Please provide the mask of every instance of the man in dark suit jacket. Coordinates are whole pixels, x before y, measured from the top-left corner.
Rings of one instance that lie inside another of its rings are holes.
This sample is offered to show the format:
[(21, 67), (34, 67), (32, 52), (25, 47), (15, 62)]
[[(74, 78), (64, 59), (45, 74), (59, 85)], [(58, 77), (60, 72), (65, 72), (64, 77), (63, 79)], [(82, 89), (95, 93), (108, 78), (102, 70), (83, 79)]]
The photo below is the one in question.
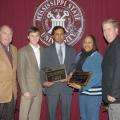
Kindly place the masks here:
[(32, 26), (28, 31), (28, 37), (29, 41), (30, 41), (28, 45), (25, 46), (18, 51), (18, 65), (17, 70), (18, 78), (19, 86), (20, 84), (21, 93), (20, 110), (19, 120), (39, 120), (40, 118), (41, 105), (42, 99), (42, 88), (40, 82), (40, 74), (41, 62), (43, 48), (39, 46), (38, 42), (40, 37), (40, 32), (38, 28)]
[[(57, 66), (61, 64), (65, 64), (67, 73), (69, 75), (72, 70), (72, 65), (74, 65), (74, 59), (76, 54), (75, 50), (71, 47), (64, 43), (64, 38), (65, 32), (64, 28), (60, 26), (57, 26), (53, 28), (52, 32), (53, 38), (55, 42), (52, 45), (45, 49), (44, 58), (41, 69), (41, 77), (42, 83), (45, 88), (45, 90), (44, 91), (47, 96), (48, 110), (49, 116), (49, 120), (54, 120), (58, 119), (56, 117), (57, 107), (59, 99), (61, 100), (62, 118), (62, 120), (70, 120), (71, 101), (72, 92), (72, 88), (68, 87), (67, 84), (67, 79), (61, 80), (56, 81), (58, 82), (48, 82), (46, 81), (45, 72), (45, 68), (51, 66)], [(60, 61), (59, 56), (59, 51), (61, 45), (62, 55), (62, 62)]]
[(114, 20), (110, 19), (106, 20), (105, 20), (102, 25), (103, 29), (103, 33), (105, 38), (109, 44), (109, 45), (104, 56), (102, 66), (103, 77), (102, 80), (103, 98), (104, 101), (108, 103), (109, 103), (109, 116), (110, 120), (120, 120), (120, 36), (118, 36), (118, 22)]

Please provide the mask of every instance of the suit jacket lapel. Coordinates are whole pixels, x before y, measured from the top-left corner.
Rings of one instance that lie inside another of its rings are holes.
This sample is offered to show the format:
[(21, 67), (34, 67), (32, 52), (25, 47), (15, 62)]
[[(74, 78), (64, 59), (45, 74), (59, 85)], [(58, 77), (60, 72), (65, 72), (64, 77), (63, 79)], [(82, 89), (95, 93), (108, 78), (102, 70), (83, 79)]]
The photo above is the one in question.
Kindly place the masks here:
[(12, 56), (12, 66), (14, 69), (15, 63), (15, 55), (12, 45), (10, 45), (11, 52)]
[(69, 60), (69, 49), (67, 45), (65, 43), (65, 57), (64, 64), (68, 62)]
[[(53, 58), (55, 59), (54, 60), (58, 63), (56, 64), (60, 64), (58, 56), (55, 45), (54, 43), (51, 48), (51, 50), (52, 48), (51, 53), (53, 53), (53, 55), (57, 56)], [(69, 60), (69, 48), (65, 43), (65, 55), (64, 64), (68, 62)]]
[(29, 44), (27, 47), (31, 60), (33, 60), (33, 62), (34, 62), (37, 69), (39, 70), (38, 64), (36, 58), (36, 57), (32, 48)]
[(41, 67), (43, 54), (43, 49), (44, 48), (40, 47), (40, 67)]
[[(0, 46), (0, 53), (2, 58), (2, 60), (3, 58), (6, 63), (7, 65), (8, 63), (8, 67), (12, 69), (12, 66), (8, 58), (8, 57), (5, 52), (1, 45)], [(12, 59), (13, 59), (13, 58), (12, 57)]]
[(55, 64), (60, 64), (57, 52), (55, 45), (54, 43), (51, 47), (51, 55), (52, 53), (55, 57), (54, 56), (54, 61), (58, 62)]

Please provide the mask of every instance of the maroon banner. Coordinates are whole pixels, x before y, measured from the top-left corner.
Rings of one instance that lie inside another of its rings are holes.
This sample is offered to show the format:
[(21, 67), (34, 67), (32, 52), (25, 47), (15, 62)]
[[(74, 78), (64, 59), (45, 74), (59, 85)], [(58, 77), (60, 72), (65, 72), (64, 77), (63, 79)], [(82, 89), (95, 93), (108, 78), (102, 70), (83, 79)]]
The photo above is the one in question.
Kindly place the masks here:
[[(101, 29), (101, 23), (104, 19), (111, 18), (115, 19), (120, 20), (120, 18), (119, 13), (118, 15), (120, 1), (118, 0), (95, 0), (74, 0), (73, 2), (81, 9), (83, 10), (84, 14), (85, 29), (83, 34), (74, 46), (78, 52), (79, 50), (80, 52), (80, 44), (82, 40), (88, 34), (92, 34), (96, 36), (100, 50), (101, 53), (105, 53), (104, 52), (106, 45), (105, 41), (104, 41)], [(18, 1), (14, 0), (1, 0), (0, 5), (0, 25), (4, 24), (8, 24), (9, 25), (13, 28), (14, 32), (14, 37), (13, 42), (18, 48), (21, 47), (29, 41), (27, 41), (26, 32), (29, 26), (31, 26), (33, 23), (33, 19), (36, 11), (39, 5), (43, 4), (44, 0), (22, 0)], [(53, 0), (51, 1), (55, 1), (57, 5), (57, 1), (63, 3), (61, 2), (70, 1), (68, 0)], [(72, 5), (69, 4), (69, 9)], [(75, 8), (70, 8), (72, 9), (71, 11)], [(69, 12), (69, 13), (73, 14), (70, 12)], [(52, 2), (51, 5), (53, 4)], [(67, 6), (68, 2), (66, 5)], [(45, 0), (47, 1), (49, 0)], [(72, 21), (72, 18), (71, 19)]]

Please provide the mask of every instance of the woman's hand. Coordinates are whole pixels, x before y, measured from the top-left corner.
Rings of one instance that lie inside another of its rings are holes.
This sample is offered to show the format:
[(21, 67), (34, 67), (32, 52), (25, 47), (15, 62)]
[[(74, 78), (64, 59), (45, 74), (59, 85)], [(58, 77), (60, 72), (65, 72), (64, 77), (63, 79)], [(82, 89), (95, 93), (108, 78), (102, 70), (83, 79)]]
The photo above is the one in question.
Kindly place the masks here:
[(79, 85), (75, 83), (68, 83), (69, 86), (74, 88), (77, 89), (81, 89), (81, 85)]
[(67, 81), (69, 84), (69, 82), (72, 77), (72, 75), (68, 75), (67, 77)]
[(69, 82), (69, 81), (72, 76), (69, 75), (65, 78), (67, 79), (63, 79), (56, 81), (59, 82), (63, 82), (61, 83), (65, 82)]

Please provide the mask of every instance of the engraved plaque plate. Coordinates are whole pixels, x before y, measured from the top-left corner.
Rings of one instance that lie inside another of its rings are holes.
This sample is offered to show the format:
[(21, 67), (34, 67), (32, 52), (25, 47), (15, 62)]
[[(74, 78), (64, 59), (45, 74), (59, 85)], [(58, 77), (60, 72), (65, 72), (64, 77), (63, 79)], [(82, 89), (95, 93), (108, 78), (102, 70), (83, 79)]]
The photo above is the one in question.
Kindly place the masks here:
[(89, 72), (81, 72), (75, 71), (72, 76), (69, 82), (71, 83), (75, 83), (81, 85), (82, 86), (86, 86), (88, 82), (91, 77), (91, 74), (93, 73)]
[(65, 65), (58, 65), (60, 66), (55, 66), (47, 67), (46, 70), (46, 77), (47, 81), (52, 82), (54, 82), (62, 79), (66, 79), (66, 72)]

